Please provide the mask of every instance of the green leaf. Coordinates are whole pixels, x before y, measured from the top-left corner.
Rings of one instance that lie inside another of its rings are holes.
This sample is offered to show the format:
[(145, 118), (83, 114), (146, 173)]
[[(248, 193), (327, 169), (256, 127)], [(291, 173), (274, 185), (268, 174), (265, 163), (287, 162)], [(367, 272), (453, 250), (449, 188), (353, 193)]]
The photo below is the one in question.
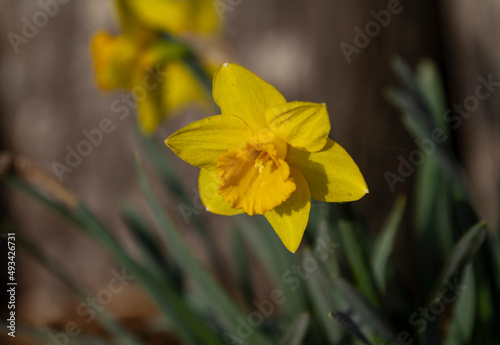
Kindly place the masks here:
[[(308, 292), (312, 305), (312, 309), (314, 312), (315, 319), (319, 322), (322, 329), (331, 344), (337, 344), (341, 339), (342, 335), (340, 327), (336, 324), (332, 324), (328, 316), (331, 310), (340, 309), (342, 303), (344, 298), (336, 289), (332, 289), (331, 281), (327, 277), (323, 269), (320, 269), (312, 274), (305, 280)], [(310, 248), (306, 248), (304, 252), (304, 258), (312, 257), (312, 253)]]
[(462, 273), (466, 265), (470, 263), (485, 239), (486, 235), (486, 225), (484, 222), (480, 222), (473, 226), (459, 241), (455, 246), (440, 276), (436, 282), (435, 286), (429, 299), (429, 304), (432, 302), (438, 302), (442, 297), (442, 291), (444, 291), (451, 280), (461, 273)]
[(476, 292), (474, 272), (472, 264), (468, 264), (464, 271), (464, 273), (461, 285), (465, 286), (466, 288), (460, 295), (455, 303), (451, 324), (448, 331), (444, 345), (458, 345), (471, 343), (474, 329), (474, 324), (476, 320)]
[(447, 128), (444, 118), (444, 114), (446, 110), (446, 98), (442, 80), (438, 68), (434, 62), (428, 58), (424, 58), (418, 63), (417, 67), (416, 78), (418, 87), (432, 115), (433, 121), (435, 126), (446, 130)]
[(362, 294), (369, 300), (371, 304), (378, 306), (379, 301), (375, 284), (367, 260), (365, 256), (359, 239), (356, 235), (355, 226), (351, 221), (344, 220), (340, 220), (338, 224), (344, 248), (344, 252), (346, 256), (354, 276), (355, 281)]
[(491, 336), (495, 331), (488, 326), (494, 323), (495, 306), (495, 302), (492, 293), (495, 289), (489, 285), (481, 280), (479, 274), (476, 296), (477, 294), (477, 320), (478, 326), (476, 329), (476, 331), (483, 335)]
[(417, 171), (416, 176), (415, 198), (414, 196), (415, 203), (414, 206), (415, 218), (414, 222), (417, 234), (420, 241), (428, 234), (425, 233), (433, 231), (431, 224), (434, 212), (435, 192), (439, 187), (439, 181), (440, 183), (438, 167), (435, 164), (433, 156), (431, 159), (426, 161)]
[(309, 314), (305, 313), (295, 319), (293, 323), (289, 326), (284, 335), (279, 342), (279, 345), (301, 345), (307, 333), (309, 326), (310, 322), (310, 318)]
[(321, 225), (328, 217), (329, 206), (328, 203), (312, 200), (311, 209), (307, 226), (304, 236), (307, 242), (312, 244), (316, 243), (318, 236), (320, 230), (322, 225)]
[(358, 340), (362, 343), (366, 345), (371, 345), (371, 344), (366, 337), (361, 331), (355, 322), (351, 318), (348, 314), (346, 314), (339, 312), (334, 311), (329, 314), (331, 319), (335, 321), (340, 325), (348, 332)]
[(374, 278), (380, 290), (385, 292), (386, 276), (386, 271), (390, 255), (392, 252), (397, 232), (400, 225), (405, 208), (406, 200), (404, 197), (398, 197), (389, 217), (374, 245), (373, 255), (371, 260), (373, 269)]
[(385, 96), (389, 102), (395, 107), (401, 109), (401, 121), (410, 133), (412, 135), (417, 138), (427, 138), (429, 135), (429, 127), (422, 119), (426, 116), (424, 112), (420, 107), (415, 99), (407, 92), (399, 88), (393, 87), (385, 89)]
[(413, 73), (409, 65), (399, 56), (396, 56), (390, 60), (390, 65), (393, 70), (395, 75), (400, 81), (409, 91), (413, 97), (419, 101), (423, 98), (418, 85), (413, 75)]
[(368, 301), (360, 293), (357, 289), (342, 278), (337, 278), (333, 280), (334, 285), (345, 298), (353, 314), (355, 313), (358, 318), (363, 321), (362, 324), (368, 326), (373, 331), (384, 337), (386, 339), (395, 339), (394, 333), (391, 329)]
[[(146, 176), (137, 159), (136, 160), (136, 171), (139, 179), (140, 185), (152, 212), (161, 230), (161, 234), (172, 256), (187, 275), (193, 279), (206, 294), (207, 298), (212, 301), (213, 306), (217, 316), (227, 330), (236, 334), (239, 326), (238, 320), (241, 319), (245, 320), (245, 317), (234, 303), (222, 289), (212, 276), (208, 273), (207, 269), (202, 266), (189, 249), (184, 240), (179, 234), (169, 217), (164, 211), (152, 190), (149, 184)], [(258, 330), (254, 330), (249, 340), (263, 345), (272, 343), (262, 335)]]
[(81, 223), (67, 207), (61, 203), (49, 197), (45, 194), (36, 189), (30, 184), (24, 180), (15, 176), (10, 175), (6, 175), (1, 178), (6, 184), (18, 189), (26, 193), (56, 214), (67, 221), (78, 227), (81, 227)]
[[(433, 222), (430, 231), (435, 230), (435, 232), (428, 235), (436, 241), (441, 253), (444, 257), (448, 256), (452, 249), (454, 244), (454, 207), (457, 204), (453, 202), (453, 185), (443, 171), (439, 169), (437, 178), (438, 182), (438, 186), (435, 190), (435, 194), (432, 204), (435, 207), (431, 211), (433, 214)], [(470, 223), (462, 231), (466, 231), (470, 225), (475, 223), (477, 219)], [(459, 235), (463, 233), (460, 231)]]
[(243, 240), (242, 235), (239, 229), (235, 229), (232, 231), (231, 242), (232, 255), (234, 262), (238, 278), (238, 283), (239, 289), (242, 293), (248, 307), (252, 309), (251, 301), (255, 301), (255, 297), (253, 293), (251, 277), (252, 277), (251, 270), (252, 267), (249, 261), (249, 256), (245, 244)]
[(127, 203), (122, 205), (121, 209), (122, 217), (130, 231), (136, 243), (139, 245), (142, 250), (142, 254), (148, 258), (149, 265), (153, 265), (158, 272), (162, 271), (161, 267), (164, 260), (162, 252), (158, 245), (157, 241), (153, 237), (152, 233), (145, 221), (135, 210), (133, 205)]
[[(429, 157), (417, 172), (415, 207), (415, 226), (420, 239), (424, 243), (435, 239), (436, 248), (440, 248), (442, 254), (448, 255), (453, 246), (453, 227), (451, 223), (452, 217), (452, 207), (451, 202), (453, 188), (448, 178), (440, 167), (436, 157)], [(425, 255), (429, 254), (429, 248), (425, 248)]]
[(319, 222), (318, 227), (316, 245), (317, 246), (326, 244), (326, 246), (330, 247), (333, 251), (326, 259), (323, 263), (326, 269), (327, 275), (331, 278), (336, 278), (341, 274), (340, 265), (338, 261), (337, 252), (334, 250), (342, 246), (338, 243), (335, 243), (330, 232), (329, 224), (328, 219), (324, 218)]
[(146, 259), (148, 268), (152, 269), (156, 274), (170, 278), (170, 282), (178, 291), (182, 291), (182, 281), (180, 272), (177, 266), (170, 262), (163, 249), (159, 244), (148, 224), (146, 222), (135, 210), (136, 208), (130, 204), (124, 204), (121, 209), (123, 219), (127, 225), (135, 241), (139, 246), (143, 255)]

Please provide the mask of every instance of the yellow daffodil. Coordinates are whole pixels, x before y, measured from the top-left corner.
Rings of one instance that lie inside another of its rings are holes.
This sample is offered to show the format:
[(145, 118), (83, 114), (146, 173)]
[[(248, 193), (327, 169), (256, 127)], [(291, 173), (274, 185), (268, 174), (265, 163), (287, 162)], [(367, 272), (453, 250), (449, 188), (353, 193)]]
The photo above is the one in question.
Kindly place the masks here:
[(312, 198), (317, 200), (331, 202), (344, 202), (358, 200), (369, 192), (366, 183), (356, 164), (341, 146), (329, 138), (330, 123), (325, 104), (301, 102), (288, 102), (274, 87), (244, 68), (235, 64), (224, 64), (214, 76), (213, 97), (223, 113), (190, 124), (167, 138), (166, 143), (177, 155), (187, 162), (200, 168), (199, 187), (201, 198), (208, 211), (223, 215), (233, 215), (241, 213), (264, 215), (272, 226), (288, 250), (295, 252), (299, 246), (308, 221)]
[(137, 104), (139, 125), (145, 134), (153, 133), (163, 119), (186, 105), (194, 102), (202, 104), (205, 98), (205, 92), (196, 77), (181, 60), (183, 48), (170, 43), (152, 33), (143, 36), (141, 42), (126, 35), (112, 36), (104, 31), (93, 36), (92, 49), (98, 86), (104, 90), (110, 90), (118, 88), (130, 90)]
[[(131, 91), (135, 105), (127, 101), (126, 105), (137, 109), (139, 126), (144, 134), (151, 134), (166, 117), (171, 116), (188, 104), (208, 105), (206, 92), (198, 79), (183, 62), (183, 58), (192, 54), (185, 44), (175, 39), (170, 35), (185, 32), (203, 33), (213, 31), (217, 25), (217, 20), (211, 1), (205, 0), (116, 0), (115, 3), (123, 33), (117, 36), (102, 32), (95, 34), (92, 43), (92, 50), (98, 86), (105, 91), (119, 88)], [(202, 66), (210, 77), (214, 69), (209, 66)]]

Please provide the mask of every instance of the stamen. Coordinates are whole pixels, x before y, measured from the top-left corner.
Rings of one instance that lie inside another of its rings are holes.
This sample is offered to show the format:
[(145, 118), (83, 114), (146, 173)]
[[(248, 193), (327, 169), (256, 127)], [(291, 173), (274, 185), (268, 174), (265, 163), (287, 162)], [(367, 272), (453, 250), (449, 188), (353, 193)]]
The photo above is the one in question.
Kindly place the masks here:
[(259, 168), (259, 173), (262, 173), (262, 171), (270, 156), (268, 152), (264, 151), (261, 151), (259, 155), (255, 160), (254, 167)]

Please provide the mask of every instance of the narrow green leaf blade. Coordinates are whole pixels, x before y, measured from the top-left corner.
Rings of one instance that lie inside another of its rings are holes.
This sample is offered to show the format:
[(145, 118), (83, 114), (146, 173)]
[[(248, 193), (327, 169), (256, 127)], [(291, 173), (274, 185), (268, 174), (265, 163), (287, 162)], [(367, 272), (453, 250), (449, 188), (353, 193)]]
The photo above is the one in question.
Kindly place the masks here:
[(144, 219), (140, 216), (132, 205), (127, 203), (127, 204), (122, 205), (122, 217), (136, 242), (142, 251), (142, 255), (146, 260), (147, 267), (156, 273), (156, 275), (169, 279), (169, 282), (179, 293), (182, 289), (183, 283), (180, 270), (166, 255), (166, 251), (162, 249), (149, 226)]
[[(309, 278), (305, 280), (314, 315), (314, 319), (318, 321), (329, 342), (335, 344), (341, 340), (342, 334), (340, 326), (336, 323), (332, 324), (328, 316), (331, 310), (340, 309), (340, 302), (344, 300), (344, 298), (336, 289), (332, 289), (332, 285), (325, 272), (320, 268), (318, 271), (308, 277)], [(304, 258), (312, 257), (312, 252), (308, 247), (304, 254)]]
[(366, 337), (361, 331), (355, 322), (351, 318), (348, 314), (340, 312), (332, 311), (329, 315), (331, 319), (335, 321), (345, 329), (349, 333), (362, 343), (366, 345), (371, 345), (371, 344)]
[(310, 318), (309, 314), (305, 313), (295, 319), (293, 323), (289, 326), (281, 340), (279, 341), (279, 345), (301, 345), (307, 333), (309, 326), (310, 322)]
[(240, 289), (245, 301), (248, 303), (248, 307), (253, 307), (249, 304), (256, 299), (253, 293), (251, 274), (252, 267), (249, 261), (249, 257), (240, 229), (235, 229), (232, 231), (231, 242), (232, 256), (236, 267), (236, 271), (238, 276), (238, 281)]
[(372, 330), (387, 339), (395, 339), (394, 333), (391, 329), (378, 313), (377, 313), (373, 307), (360, 293), (357, 289), (342, 278), (337, 278), (333, 280), (334, 285), (345, 298), (352, 311), (363, 321), (363, 325), (367, 325)]
[(362, 294), (374, 305), (378, 305), (379, 301), (377, 294), (377, 291), (373, 277), (362, 247), (361, 247), (360, 242), (356, 235), (354, 224), (350, 221), (344, 220), (339, 221), (339, 227), (341, 236), (348, 262), (354, 275), (355, 282)]
[(406, 200), (404, 197), (398, 197), (386, 223), (383, 227), (382, 233), (380, 234), (375, 243), (371, 262), (372, 263), (374, 278), (380, 290), (384, 292), (386, 281), (386, 270), (388, 265), (388, 261), (393, 248), (398, 228), (399, 228), (405, 208)]
[(452, 320), (445, 340), (444, 345), (454, 345), (469, 344), (472, 338), (474, 329), (474, 325), (476, 318), (476, 302), (477, 298), (476, 294), (475, 277), (473, 268), (471, 264), (468, 264), (464, 271), (464, 275), (461, 284), (465, 288), (458, 297), (455, 303)]
[(438, 68), (434, 62), (428, 58), (424, 58), (417, 64), (416, 79), (418, 87), (432, 115), (434, 125), (440, 128), (446, 129), (446, 124), (444, 120), (444, 114), (446, 110), (446, 98), (442, 80)]
[(473, 226), (459, 241), (455, 246), (439, 278), (435, 284), (435, 286), (429, 299), (429, 303), (436, 300), (436, 298), (442, 298), (442, 291), (446, 290), (446, 285), (454, 278), (463, 271), (466, 265), (471, 262), (478, 250), (485, 240), (487, 228), (485, 222), (480, 222)]

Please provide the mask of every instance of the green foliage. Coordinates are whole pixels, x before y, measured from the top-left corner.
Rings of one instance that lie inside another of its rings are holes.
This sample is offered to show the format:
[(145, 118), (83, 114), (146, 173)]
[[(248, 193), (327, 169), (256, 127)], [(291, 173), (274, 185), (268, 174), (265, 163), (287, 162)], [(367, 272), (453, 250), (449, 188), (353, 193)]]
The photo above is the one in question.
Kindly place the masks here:
[(381, 233), (375, 241), (371, 262), (373, 267), (373, 273), (379, 289), (385, 291), (387, 279), (387, 269), (389, 258), (394, 246), (397, 232), (401, 222), (406, 203), (405, 198), (399, 197), (396, 202), (390, 215), (386, 223), (383, 227)]

